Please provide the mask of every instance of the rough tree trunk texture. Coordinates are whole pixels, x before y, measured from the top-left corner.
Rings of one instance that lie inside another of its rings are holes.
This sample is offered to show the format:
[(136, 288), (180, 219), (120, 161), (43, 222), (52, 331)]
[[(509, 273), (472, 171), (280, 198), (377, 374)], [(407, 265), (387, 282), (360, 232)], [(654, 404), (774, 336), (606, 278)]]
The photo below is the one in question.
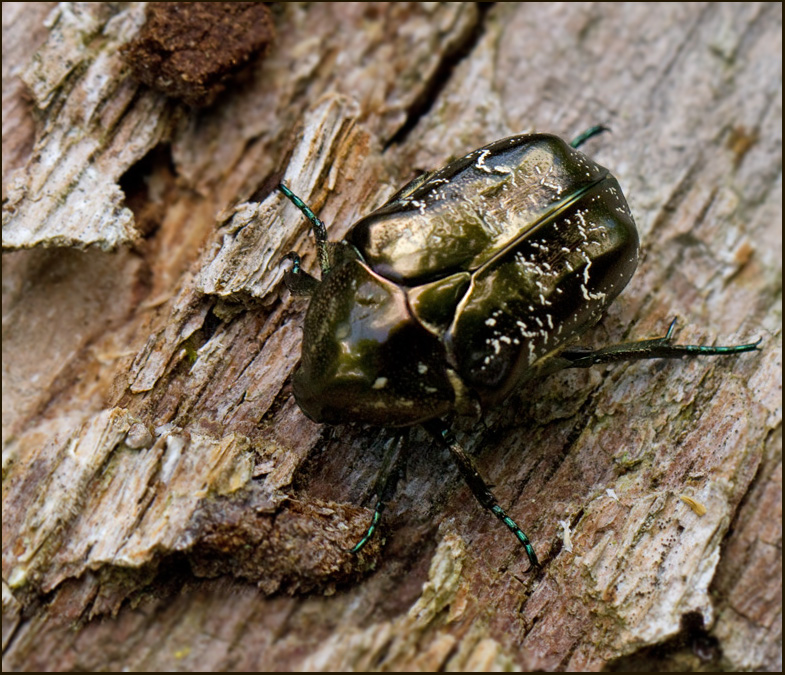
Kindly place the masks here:
[[(8, 670), (174, 670), (781, 669), (781, 4), (287, 3), (273, 7), (277, 36), (264, 61), (255, 63), (207, 109), (196, 110), (134, 82), (119, 50), (144, 23), (144, 6), (136, 3), (5, 3), (3, 11), (3, 661)], [(411, 434), (411, 459), (377, 538), (356, 558), (345, 551), (365, 532), (373, 505), (373, 483), (390, 431), (349, 426), (330, 428), (307, 421), (291, 397), (290, 377), (297, 362), (306, 302), (284, 289), (282, 255), (303, 251), (307, 270), (316, 264), (305, 218), (273, 188), (282, 178), (318, 212), (335, 240), (412, 177), (503, 136), (535, 129), (570, 138), (597, 122), (613, 128), (583, 148), (619, 178), (641, 234), (641, 263), (631, 283), (581, 344), (598, 346), (659, 335), (679, 316), (679, 342), (731, 344), (762, 338), (761, 351), (730, 358), (638, 362), (567, 372), (527, 386), (477, 422), (458, 420), (455, 429), (504, 506), (532, 538), (544, 567), (534, 573), (512, 535), (477, 505), (448, 456), (417, 430)]]

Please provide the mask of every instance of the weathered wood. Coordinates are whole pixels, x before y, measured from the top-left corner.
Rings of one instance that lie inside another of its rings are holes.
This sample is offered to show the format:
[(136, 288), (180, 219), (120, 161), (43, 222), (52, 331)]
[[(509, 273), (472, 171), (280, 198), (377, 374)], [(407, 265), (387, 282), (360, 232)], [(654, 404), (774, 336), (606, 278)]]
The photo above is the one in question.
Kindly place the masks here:
[[(5, 669), (476, 670), (499, 669), (781, 669), (781, 4), (533, 4), (283, 3), (275, 8), (277, 40), (263, 61), (233, 83), (212, 107), (199, 113), (133, 82), (118, 50), (145, 18), (138, 3), (62, 3), (43, 22), (48, 5), (6, 3), (3, 14), (3, 642)], [(729, 359), (637, 363), (559, 375), (528, 387), (485, 416), (481, 430), (460, 420), (456, 428), (501, 501), (532, 538), (545, 568), (532, 574), (516, 540), (476, 505), (446, 455), (414, 431), (412, 458), (379, 537), (356, 559), (345, 552), (366, 527), (386, 432), (348, 427), (333, 431), (307, 421), (291, 399), (288, 381), (298, 357), (304, 304), (282, 288), (280, 257), (296, 248), (315, 264), (306, 222), (272, 187), (283, 177), (319, 213), (336, 239), (413, 175), (505, 135), (535, 128), (571, 137), (596, 122), (614, 129), (584, 148), (619, 178), (640, 229), (643, 255), (634, 279), (585, 343), (599, 345), (661, 334), (674, 314), (681, 318), (680, 341), (733, 343), (763, 337), (762, 352)], [(682, 497), (706, 505), (701, 516)], [(21, 26), (35, 40), (14, 39)]]

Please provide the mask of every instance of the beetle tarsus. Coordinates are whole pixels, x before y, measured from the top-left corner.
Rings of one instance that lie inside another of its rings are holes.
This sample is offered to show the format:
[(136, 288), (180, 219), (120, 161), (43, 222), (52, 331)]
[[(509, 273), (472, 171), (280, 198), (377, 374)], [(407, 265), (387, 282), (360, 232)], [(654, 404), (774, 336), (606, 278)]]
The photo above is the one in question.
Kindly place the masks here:
[(376, 530), (381, 519), (381, 514), (385, 507), (384, 501), (377, 501), (371, 523), (366, 531), (365, 535), (351, 548), (347, 551), (352, 554), (358, 554), (365, 546), (372, 537)]
[(532, 545), (528, 537), (510, 517), (505, 512), (497, 503), (489, 510), (510, 529), (524, 547), (533, 569), (541, 566), (540, 565)]
[(566, 360), (565, 368), (586, 368), (596, 365), (621, 361), (629, 361), (660, 358), (675, 358), (737, 354), (758, 350), (761, 339), (751, 343), (727, 346), (684, 345), (671, 344), (677, 320), (675, 317), (663, 337), (619, 344), (596, 350), (575, 347), (563, 350), (559, 357)]
[(330, 273), (330, 262), (328, 248), (328, 242), (326, 226), (304, 202), (287, 187), (284, 183), (280, 183), (278, 187), (281, 191), (308, 219), (311, 223), (314, 236), (316, 242), (318, 257), (321, 271), (323, 277)]
[(462, 476), (478, 502), (500, 520), (516, 537), (524, 547), (531, 565), (531, 569), (539, 568), (540, 564), (529, 538), (507, 514), (499, 504), (497, 500), (462, 447), (455, 439), (453, 435), (444, 425), (437, 421), (431, 421), (423, 425), (434, 438), (449, 449), (457, 465)]
[(570, 142), (571, 147), (577, 149), (587, 141), (592, 138), (604, 132), (611, 132), (610, 128), (603, 125), (594, 125), (580, 134)]

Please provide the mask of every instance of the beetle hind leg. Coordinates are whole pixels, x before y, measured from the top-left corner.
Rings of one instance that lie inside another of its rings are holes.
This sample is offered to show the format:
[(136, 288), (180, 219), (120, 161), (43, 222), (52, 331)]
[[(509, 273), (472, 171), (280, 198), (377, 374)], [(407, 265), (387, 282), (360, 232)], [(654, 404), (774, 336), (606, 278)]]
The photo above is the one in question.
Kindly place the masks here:
[(729, 346), (681, 345), (671, 343), (677, 320), (674, 318), (664, 336), (657, 338), (633, 342), (623, 343), (597, 350), (591, 350), (577, 347), (565, 349), (558, 357), (563, 368), (586, 368), (596, 365), (620, 361), (629, 361), (659, 358), (681, 358), (686, 357), (731, 355), (758, 350), (761, 339), (752, 343)]
[(363, 536), (348, 552), (356, 554), (362, 550), (375, 533), (381, 520), (381, 515), (388, 501), (393, 497), (406, 460), (407, 433), (398, 431), (388, 440), (381, 469), (377, 477), (374, 490), (377, 497), (377, 500), (371, 522)]
[(456, 440), (451, 432), (444, 425), (437, 421), (423, 423), (426, 430), (439, 442), (446, 446), (450, 451), (462, 475), (478, 502), (500, 520), (516, 537), (524, 547), (532, 568), (540, 567), (535, 551), (528, 537), (506, 513), (480, 475), (471, 459)]

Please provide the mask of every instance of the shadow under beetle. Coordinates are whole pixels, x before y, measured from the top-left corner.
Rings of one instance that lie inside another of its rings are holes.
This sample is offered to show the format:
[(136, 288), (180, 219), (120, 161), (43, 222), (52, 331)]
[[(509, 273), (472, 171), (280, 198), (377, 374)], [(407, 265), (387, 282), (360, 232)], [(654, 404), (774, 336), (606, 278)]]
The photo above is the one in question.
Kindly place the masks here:
[[(498, 403), (523, 382), (564, 369), (640, 359), (733, 354), (756, 350), (758, 343), (721, 347), (671, 344), (675, 319), (664, 337), (590, 350), (567, 345), (593, 325), (630, 280), (638, 261), (638, 235), (630, 210), (614, 176), (576, 149), (605, 128), (593, 127), (569, 144), (553, 135), (525, 134), (496, 141), (408, 183), (389, 202), (356, 223), (341, 242), (328, 242), (325, 224), (282, 183), (279, 190), (303, 212), (313, 227), (322, 281), (302, 271), (299, 254), (289, 253), (292, 264), (284, 279), (292, 294), (311, 296), (305, 319), (301, 360), (293, 378), (293, 394), (302, 411), (315, 422), (332, 424), (353, 423), (399, 427), (421, 424), (437, 442), (448, 448), (478, 502), (503, 522), (521, 542), (533, 567), (540, 565), (528, 537), (503, 510), (470, 459), (440, 418), (452, 414), (475, 414)], [(370, 527), (351, 551), (355, 554), (368, 542), (395, 487), (403, 455), (401, 439), (392, 438), (375, 487), (377, 502)]]

